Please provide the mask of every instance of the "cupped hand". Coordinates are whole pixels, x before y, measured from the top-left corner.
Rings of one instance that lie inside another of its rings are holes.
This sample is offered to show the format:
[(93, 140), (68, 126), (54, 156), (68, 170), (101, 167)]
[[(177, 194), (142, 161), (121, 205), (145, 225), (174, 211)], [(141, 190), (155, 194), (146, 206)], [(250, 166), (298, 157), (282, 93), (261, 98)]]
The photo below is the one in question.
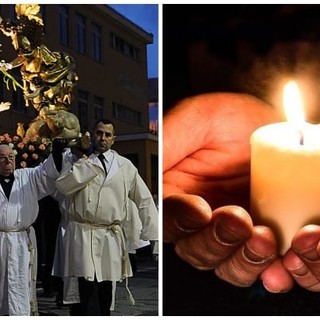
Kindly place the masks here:
[(174, 243), (176, 252), (181, 258), (200, 270), (213, 270), (221, 279), (238, 286), (249, 286), (261, 276), (265, 287), (271, 292), (280, 292), (289, 290), (293, 284), (292, 278), (277, 254), (277, 245), (273, 232), (267, 227), (254, 225), (249, 214), (250, 180), (250, 134), (262, 125), (283, 120), (270, 106), (251, 96), (241, 94), (213, 93), (188, 98), (179, 103), (163, 117), (163, 241)]
[(268, 123), (279, 121), (279, 116), (270, 106), (251, 96), (241, 94), (213, 93), (193, 97), (183, 100), (165, 115), (163, 121), (163, 177), (164, 197), (174, 193), (197, 194), (208, 202), (211, 208), (216, 208), (223, 205), (236, 204), (247, 208), (249, 196), (250, 148), (250, 135), (257, 128)]
[(283, 265), (299, 285), (311, 291), (320, 291), (320, 225), (307, 225), (300, 229), (293, 238), (291, 247), (283, 258)]

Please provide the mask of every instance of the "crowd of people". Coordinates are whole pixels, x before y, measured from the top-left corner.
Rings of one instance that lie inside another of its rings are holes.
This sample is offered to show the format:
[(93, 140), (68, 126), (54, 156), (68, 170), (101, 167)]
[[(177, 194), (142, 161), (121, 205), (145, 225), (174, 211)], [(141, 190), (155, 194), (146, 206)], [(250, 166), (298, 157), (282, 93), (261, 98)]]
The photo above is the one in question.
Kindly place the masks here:
[[(54, 260), (47, 262), (53, 264), (52, 274), (62, 280), (62, 301), (77, 306), (76, 315), (110, 315), (110, 308), (114, 299), (114, 287), (118, 281), (127, 281), (133, 274), (128, 251), (128, 242), (134, 244), (143, 241), (158, 240), (158, 212), (151, 193), (135, 167), (129, 160), (111, 149), (115, 141), (115, 126), (110, 120), (103, 119), (96, 122), (91, 133), (91, 148), (84, 150), (77, 148), (69, 149), (67, 140), (59, 138), (53, 139), (52, 152), (43, 164), (34, 168), (16, 169), (14, 152), (9, 145), (0, 145), (0, 200), (2, 204), (0, 211), (0, 246), (1, 250), (0, 293), (0, 314), (20, 316), (37, 315), (36, 281), (37, 277), (37, 249), (36, 234), (33, 227), (38, 215), (40, 200), (49, 196), (57, 202), (59, 211), (61, 215), (55, 243)], [(129, 298), (134, 305), (134, 298), (126, 285)], [(51, 257), (53, 248), (47, 248), (47, 254)]]

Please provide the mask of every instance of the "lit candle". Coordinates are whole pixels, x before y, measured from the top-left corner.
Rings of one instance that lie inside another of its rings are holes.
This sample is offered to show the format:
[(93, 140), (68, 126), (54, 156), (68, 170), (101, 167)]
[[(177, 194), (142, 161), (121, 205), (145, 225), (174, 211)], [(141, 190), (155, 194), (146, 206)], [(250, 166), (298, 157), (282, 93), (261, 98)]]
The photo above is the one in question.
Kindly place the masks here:
[(261, 224), (269, 226), (273, 229), (277, 237), (279, 245), (279, 253), (283, 255), (291, 246), (291, 241), (296, 232), (306, 224), (320, 224), (320, 126), (305, 122), (302, 104), (297, 85), (291, 81), (284, 90), (284, 100), (287, 122), (281, 122), (267, 125), (256, 130), (251, 137), (251, 206), (250, 210), (255, 224)]

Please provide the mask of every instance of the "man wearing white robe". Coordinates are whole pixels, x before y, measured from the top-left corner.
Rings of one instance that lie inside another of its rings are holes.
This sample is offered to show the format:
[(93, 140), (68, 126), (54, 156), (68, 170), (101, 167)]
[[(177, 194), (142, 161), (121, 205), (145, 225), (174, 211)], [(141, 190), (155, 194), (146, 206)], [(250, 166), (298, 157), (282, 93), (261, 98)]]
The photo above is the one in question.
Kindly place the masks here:
[(41, 166), (34, 168), (15, 169), (15, 157), (12, 149), (7, 145), (0, 145), (0, 177), (1, 181), (0, 190), (0, 315), (24, 316), (37, 315), (36, 286), (36, 242), (35, 233), (32, 225), (36, 220), (38, 213), (38, 200), (46, 196), (54, 190), (55, 180), (59, 175), (51, 155)]
[[(112, 282), (122, 280), (132, 276), (132, 272), (126, 245), (127, 240), (134, 242), (140, 239), (145, 240), (158, 240), (158, 213), (151, 194), (145, 183), (140, 176), (137, 169), (130, 161), (111, 149), (115, 139), (114, 124), (108, 120), (102, 120), (97, 122), (92, 133), (94, 152), (87, 157), (85, 155), (73, 164), (71, 170), (64, 172), (57, 180), (56, 185), (59, 191), (68, 197), (68, 222), (64, 240), (65, 244), (65, 262), (63, 271), (65, 277), (79, 277), (80, 302), (82, 309), (82, 315), (110, 315), (110, 307), (112, 299)], [(129, 210), (130, 200), (136, 205), (137, 211)], [(98, 293), (95, 299), (89, 291)], [(103, 158), (99, 159), (99, 153)]]

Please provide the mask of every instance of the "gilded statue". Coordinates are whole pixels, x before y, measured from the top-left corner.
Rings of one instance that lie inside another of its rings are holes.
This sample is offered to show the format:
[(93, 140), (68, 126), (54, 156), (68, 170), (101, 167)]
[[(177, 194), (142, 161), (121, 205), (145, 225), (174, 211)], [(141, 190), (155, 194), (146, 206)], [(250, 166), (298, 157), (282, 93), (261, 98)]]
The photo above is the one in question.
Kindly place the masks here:
[(22, 86), (26, 106), (33, 106), (38, 112), (38, 116), (30, 123), (28, 128), (25, 133), (26, 139), (36, 134), (50, 138), (60, 137), (72, 141), (81, 136), (78, 118), (70, 111), (73, 98), (73, 88), (78, 80), (78, 76), (74, 71), (76, 65), (73, 58), (68, 54), (64, 52), (52, 52), (43, 44), (44, 34), (43, 21), (40, 14), (40, 6), (37, 4), (15, 4), (17, 20), (3, 20), (0, 16), (0, 29), (4, 35), (11, 37), (12, 44), (18, 56), (10, 63), (1, 65), (1, 70), (9, 70), (13, 68), (19, 67), (22, 79)]

